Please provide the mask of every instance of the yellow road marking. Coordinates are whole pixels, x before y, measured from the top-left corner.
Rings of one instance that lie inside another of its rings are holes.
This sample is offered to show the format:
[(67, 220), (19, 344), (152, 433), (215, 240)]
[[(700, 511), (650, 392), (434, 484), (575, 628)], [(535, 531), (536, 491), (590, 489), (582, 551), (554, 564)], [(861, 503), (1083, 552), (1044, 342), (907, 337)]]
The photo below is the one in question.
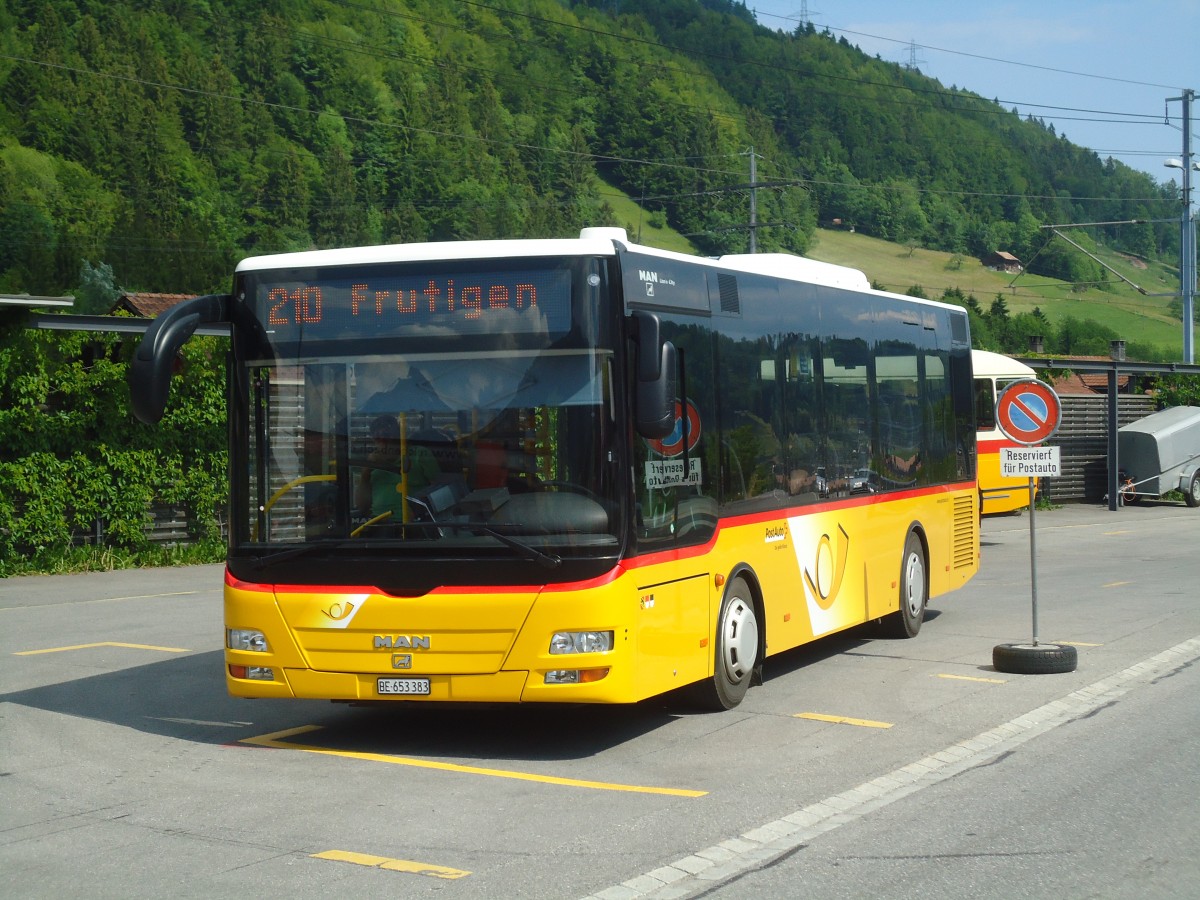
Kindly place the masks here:
[(1091, 643), (1075, 641), (1054, 641), (1053, 644), (1058, 644), (1069, 645), (1079, 647), (1097, 647), (1104, 645), (1100, 643)]
[(1127, 586), (1133, 583), (1129, 581), (1117, 581), (1119, 582), (1114, 582), (1103, 585), (1106, 588)]
[(688, 797), (704, 797), (709, 792), (703, 791), (621, 784), (574, 779), (530, 773), (463, 765), (368, 752), (344, 751), (285, 742), (284, 738), (320, 730), (319, 726), (303, 726), (258, 737), (240, 739), (240, 743), (279, 749), (298, 750), (316, 754), (468, 774), (472, 774), (591, 789)]
[(1111, 531), (1101, 533), (1105, 536), (1117, 536), (1129, 534), (1134, 533), (1129, 530), (1119, 530), (1117, 531)]
[(14, 655), (35, 655), (103, 647), (114, 647), (149, 650), (172, 653), (183, 653), (192, 652), (185, 648), (168, 647), (120, 642), (97, 642), (85, 644), (15, 652)]
[[(218, 593), (219, 589), (195, 591), (166, 592), (147, 595), (135, 595), (116, 597), (108, 597), (85, 600), (69, 601), (52, 604), (56, 606), (81, 605), (124, 601), (188, 596), (207, 593)], [(0, 612), (24, 610), (29, 610), (31, 606), (17, 606), (13, 607), (0, 607)]]
[(847, 717), (827, 715), (815, 713), (797, 713), (793, 717), (837, 724), (844, 724), (864, 727), (886, 729), (893, 727), (892, 723), (881, 722)]
[(445, 879), (456, 879), (468, 876), (471, 872), (447, 867), (412, 861), (393, 859), (348, 851), (330, 850), (310, 855), (314, 858), (347, 862), (360, 865)]
[(980, 677), (943, 673), (938, 673), (936, 677), (947, 679), (985, 683), (1000, 684), (1008, 683), (1006, 679), (1001, 679)]

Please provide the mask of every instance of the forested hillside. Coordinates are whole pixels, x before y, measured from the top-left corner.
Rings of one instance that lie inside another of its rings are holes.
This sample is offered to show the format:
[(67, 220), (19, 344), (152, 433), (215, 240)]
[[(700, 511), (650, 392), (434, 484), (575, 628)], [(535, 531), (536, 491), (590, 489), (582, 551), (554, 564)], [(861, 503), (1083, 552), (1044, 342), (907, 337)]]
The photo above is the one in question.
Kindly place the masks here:
[[(51, 294), (76, 290), (84, 276), (111, 270), (114, 283), (132, 289), (191, 292), (226, 288), (234, 262), (249, 254), (351, 244), (454, 238), (571, 235), (583, 224), (623, 224), (606, 204), (606, 190), (618, 186), (710, 253), (746, 248), (750, 151), (758, 164), (758, 247), (803, 252), (818, 221), (837, 219), (878, 237), (977, 255), (1001, 248), (1031, 256), (1043, 222), (1162, 218), (1174, 208), (1149, 177), (1075, 147), (1049, 129), (974, 95), (954, 91), (809, 27), (789, 36), (757, 26), (744, 5), (723, 0), (587, 0), (0, 0), (0, 291)], [(1177, 228), (1144, 224), (1099, 236), (1139, 255), (1174, 254)], [(1051, 275), (1087, 260), (1050, 249), (1037, 260)]]
[[(1161, 218), (1175, 214), (1174, 198), (1146, 175), (1074, 145), (1041, 122), (1023, 118), (978, 95), (949, 88), (914, 71), (864, 55), (845, 41), (817, 31), (811, 23), (787, 37), (752, 25), (743, 7), (720, 0), (702, 0), (708, 11), (697, 16), (690, 0), (645, 0), (636, 5), (663, 43), (683, 52), (710, 71), (744, 110), (768, 122), (780, 148), (766, 177), (800, 178), (825, 222), (837, 217), (876, 237), (978, 256), (1003, 248), (1029, 260), (1046, 243), (1037, 226), (1053, 222), (1095, 222)], [(1168, 223), (1100, 229), (1097, 237), (1142, 257), (1177, 249), (1178, 230)], [(1085, 256), (1052, 243), (1038, 260), (1042, 273), (1080, 282), (1105, 277)], [(606, 7), (604, 0), (590, 0), (595, 7)]]

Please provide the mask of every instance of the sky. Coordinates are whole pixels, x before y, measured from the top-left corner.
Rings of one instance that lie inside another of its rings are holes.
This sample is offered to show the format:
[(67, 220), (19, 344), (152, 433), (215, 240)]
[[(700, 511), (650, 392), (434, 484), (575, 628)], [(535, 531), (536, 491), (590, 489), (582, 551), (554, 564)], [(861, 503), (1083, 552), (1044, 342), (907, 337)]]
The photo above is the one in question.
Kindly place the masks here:
[[(997, 0), (988, 4), (949, 0), (743, 0), (763, 26), (792, 31), (804, 15), (820, 30), (827, 29), (873, 56), (908, 66), (915, 58), (917, 70), (947, 86), (965, 89), (1046, 121), (1071, 142), (1150, 174), (1157, 182), (1182, 184), (1182, 171), (1164, 167), (1165, 160), (1183, 156), (1182, 101), (1166, 102), (1182, 96), (1185, 88), (1200, 91), (1200, 0)], [(1192, 102), (1192, 161), (1200, 161), (1200, 103)], [(1191, 172), (1192, 200), (1200, 196), (1200, 172)]]

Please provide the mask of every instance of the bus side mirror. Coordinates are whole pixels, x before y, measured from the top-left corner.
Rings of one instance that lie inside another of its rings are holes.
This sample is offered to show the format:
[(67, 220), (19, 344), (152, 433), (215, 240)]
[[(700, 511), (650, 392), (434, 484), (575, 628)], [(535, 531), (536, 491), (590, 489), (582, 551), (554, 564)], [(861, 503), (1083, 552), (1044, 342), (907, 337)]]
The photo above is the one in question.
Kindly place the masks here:
[(636, 310), (631, 316), (632, 331), (636, 348), (635, 368), (636, 372), (635, 425), (638, 434), (647, 439), (662, 439), (671, 434), (675, 425), (676, 374), (677, 370), (676, 350), (672, 343), (661, 340), (660, 321), (651, 313)]
[(136, 418), (147, 424), (156, 424), (163, 416), (168, 396), (174, 361), (179, 350), (201, 324), (228, 322), (228, 295), (205, 295), (176, 305), (160, 315), (149, 325), (131, 361), (130, 370), (131, 405)]

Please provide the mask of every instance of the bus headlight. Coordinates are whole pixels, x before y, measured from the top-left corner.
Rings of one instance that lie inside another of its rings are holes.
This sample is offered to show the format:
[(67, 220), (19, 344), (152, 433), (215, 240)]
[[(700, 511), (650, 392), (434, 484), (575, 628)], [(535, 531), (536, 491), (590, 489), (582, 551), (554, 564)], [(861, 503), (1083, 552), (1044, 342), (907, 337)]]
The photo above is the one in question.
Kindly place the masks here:
[(550, 643), (549, 652), (554, 655), (569, 654), (606, 652), (613, 649), (613, 631), (582, 631), (580, 632), (558, 632), (553, 635)]
[(268, 652), (269, 648), (264, 634), (260, 631), (253, 629), (227, 629), (227, 649), (257, 652)]

